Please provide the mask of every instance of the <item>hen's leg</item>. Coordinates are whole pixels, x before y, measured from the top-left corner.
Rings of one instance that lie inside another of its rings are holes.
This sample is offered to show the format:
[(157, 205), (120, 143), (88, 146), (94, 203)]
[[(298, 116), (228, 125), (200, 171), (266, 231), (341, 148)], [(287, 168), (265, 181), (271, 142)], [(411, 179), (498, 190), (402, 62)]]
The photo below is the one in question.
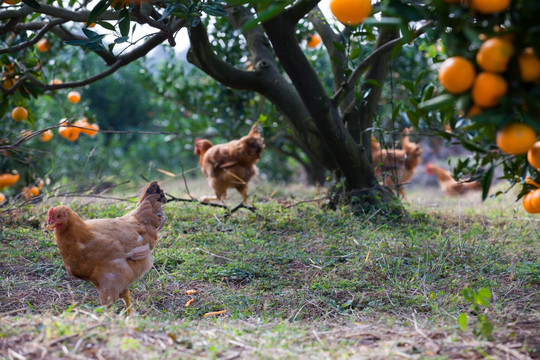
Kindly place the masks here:
[(243, 200), (242, 203), (245, 204), (246, 204), (248, 196), (248, 191), (247, 186), (241, 185), (242, 186), (237, 186), (236, 188), (242, 196)]
[(124, 289), (120, 294), (120, 296), (124, 301), (126, 305), (126, 308), (128, 315), (132, 315), (132, 310), (130, 297), (130, 293), (129, 289)]

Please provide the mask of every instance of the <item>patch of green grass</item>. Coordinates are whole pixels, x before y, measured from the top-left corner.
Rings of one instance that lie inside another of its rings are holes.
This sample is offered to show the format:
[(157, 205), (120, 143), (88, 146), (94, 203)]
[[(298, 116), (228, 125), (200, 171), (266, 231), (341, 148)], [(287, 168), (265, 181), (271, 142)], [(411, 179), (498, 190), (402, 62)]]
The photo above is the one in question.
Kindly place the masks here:
[[(186, 357), (221, 357), (239, 352), (243, 356), (278, 358), (296, 357), (315, 358), (330, 355), (336, 359), (354, 354), (353, 348), (371, 344), (372, 358), (383, 357), (383, 339), (388, 340), (388, 348), (411, 355), (429, 352), (424, 348), (403, 348), (388, 335), (393, 327), (409, 330), (421, 338), (426, 329), (445, 328), (449, 337), (473, 339), (470, 332), (460, 333), (456, 317), (469, 308), (460, 291), (468, 286), (489, 288), (493, 296), (489, 314), (495, 325), (495, 335), (510, 333), (506, 324), (539, 321), (540, 271), (537, 222), (518, 218), (511, 210), (478, 207), (473, 211), (458, 207), (451, 211), (444, 203), (434, 209), (411, 206), (409, 216), (396, 220), (354, 215), (345, 206), (335, 211), (324, 210), (313, 204), (302, 204), (287, 209), (275, 201), (257, 203), (257, 214), (242, 210), (227, 218), (225, 210), (191, 203), (170, 203), (165, 206), (168, 219), (154, 253), (154, 268), (131, 287), (137, 316), (121, 326), (122, 314), (101, 313), (96, 291), (91, 285), (67, 276), (53, 238), (39, 229), (48, 208), (40, 206), (23, 208), (17, 217), (6, 219), (0, 226), (0, 312), (14, 324), (43, 323), (52, 335), (28, 328), (28, 342), (65, 336), (52, 321), (59, 318), (72, 320), (65, 333), (101, 349), (114, 346), (118, 354), (144, 354), (148, 357), (179, 356), (184, 350)], [(121, 216), (133, 207), (128, 204), (72, 204), (84, 218)], [(104, 337), (95, 329), (87, 339), (75, 325), (78, 321), (85, 325), (107, 322), (117, 331)], [(341, 330), (358, 327), (360, 322), (370, 325), (366, 336), (347, 337)], [(206, 312), (228, 310), (222, 318), (203, 318)], [(1, 326), (0, 337), (12, 340), (15, 334)], [(267, 357), (262, 350), (272, 348), (276, 352)], [(188, 289), (199, 290), (196, 295), (186, 295)], [(157, 329), (150, 335), (139, 335), (149, 329)], [(184, 306), (190, 298), (196, 299), (188, 308)], [(417, 332), (414, 323), (425, 329)]]

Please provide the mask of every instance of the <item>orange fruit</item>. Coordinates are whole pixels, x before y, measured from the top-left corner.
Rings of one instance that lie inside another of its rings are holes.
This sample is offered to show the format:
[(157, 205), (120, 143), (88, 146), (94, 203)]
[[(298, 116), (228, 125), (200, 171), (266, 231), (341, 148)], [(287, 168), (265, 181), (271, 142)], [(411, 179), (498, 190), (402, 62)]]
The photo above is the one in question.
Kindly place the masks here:
[(88, 25), (87, 24), (86, 22), (83, 22), (84, 26), (88, 28), (92, 28), (96, 26), (96, 24), (97, 23), (93, 22)]
[(526, 153), (535, 144), (537, 135), (534, 129), (528, 125), (521, 123), (512, 123), (505, 126), (497, 132), (496, 143), (499, 149), (507, 153), (517, 155)]
[(528, 193), (522, 198), (522, 205), (525, 211), (531, 214), (535, 214), (536, 212), (531, 202), (531, 198), (533, 194), (533, 191), (532, 191)]
[(439, 69), (438, 76), (440, 82), (447, 91), (454, 94), (462, 93), (468, 90), (473, 85), (476, 73), (472, 62), (462, 57), (455, 56), (447, 59), (442, 63)]
[(2, 88), (6, 89), (7, 90), (12, 88), (15, 84), (19, 77), (18, 76), (14, 76), (10, 75), (8, 76), (6, 76), (2, 77)]
[(521, 78), (524, 82), (533, 82), (540, 79), (540, 61), (532, 48), (527, 48), (519, 55), (518, 60)]
[(26, 120), (28, 116), (28, 112), (25, 108), (21, 106), (18, 106), (13, 109), (11, 114), (14, 121), (22, 121)]
[(364, 19), (370, 15), (372, 9), (371, 0), (332, 0), (330, 4), (330, 9), (332, 13), (336, 18), (339, 21), (345, 25), (357, 25), (361, 23)]
[(23, 0), (4, 0), (3, 2), (10, 5), (15, 5), (21, 2)]
[(46, 142), (50, 141), (51, 140), (53, 136), (53, 132), (49, 129), (47, 130), (41, 134), (40, 139), (41, 141)]
[(81, 94), (77, 91), (72, 91), (68, 93), (67, 97), (68, 101), (75, 104), (80, 102), (81, 98)]
[(90, 128), (94, 130), (87, 130), (87, 134), (91, 137), (93, 137), (97, 135), (100, 129), (97, 123), (92, 123), (91, 125), (90, 123)]
[(89, 123), (87, 118), (85, 117), (84, 117), (74, 122), (76, 123), (72, 124), (74, 125), (85, 129), (79, 129), (80, 133), (87, 134), (85, 135), (89, 135), (93, 134), (93, 132), (90, 127), (90, 123)]
[(19, 180), (20, 176), (18, 173), (13, 174), (8, 173), (0, 175), (0, 188), (7, 187), (9, 187), (13, 185)]
[(49, 43), (47, 39), (42, 39), (37, 42), (36, 47), (39, 52), (48, 52), (51, 46), (50, 41)]
[(514, 48), (511, 42), (498, 38), (492, 38), (483, 42), (478, 51), (476, 57), (477, 63), (484, 71), (500, 73), (506, 71), (509, 60), (514, 53)]
[(528, 150), (527, 155), (527, 159), (530, 165), (535, 168), (540, 170), (540, 141), (538, 141), (534, 143), (534, 145)]
[(475, 79), (472, 90), (472, 98), (475, 104), (482, 107), (493, 107), (499, 104), (501, 98), (505, 96), (507, 92), (508, 86), (504, 78), (497, 74), (486, 72), (482, 72)]
[(59, 135), (70, 141), (75, 141), (77, 140), (80, 133), (80, 129), (70, 126), (66, 118), (59, 121), (61, 124), (65, 125), (58, 128), (58, 131)]
[(511, 0), (472, 0), (470, 6), (473, 9), (481, 13), (485, 14), (489, 14), (497, 12), (501, 12), (505, 10), (510, 4)]
[(61, 79), (55, 78), (53, 79), (49, 82), (49, 85), (58, 85), (63, 83), (63, 81)]
[(4, 203), (6, 199), (6, 196), (2, 193), (0, 193), (0, 205)]
[(530, 206), (532, 207), (533, 213), (540, 213), (540, 189), (537, 189), (532, 191), (526, 195), (531, 194), (529, 198)]
[(321, 38), (320, 35), (316, 34), (312, 34), (308, 36), (307, 46), (310, 48), (314, 48), (321, 42)]
[(26, 199), (34, 198), (34, 197), (38, 196), (40, 192), (38, 188), (39, 187), (33, 186), (29, 188), (25, 186), (25, 187), (22, 188), (21, 192), (21, 196)]

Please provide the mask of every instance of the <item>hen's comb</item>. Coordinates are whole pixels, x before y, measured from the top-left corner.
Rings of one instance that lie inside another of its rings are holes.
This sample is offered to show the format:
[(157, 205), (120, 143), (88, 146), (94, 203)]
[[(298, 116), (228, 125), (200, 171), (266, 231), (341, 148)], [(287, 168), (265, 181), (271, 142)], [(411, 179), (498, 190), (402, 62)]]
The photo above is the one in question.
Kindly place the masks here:
[(51, 208), (48, 212), (48, 222), (50, 222), (53, 218), (54, 208)]
[(202, 139), (198, 137), (195, 139), (195, 143), (199, 142), (199, 141)]

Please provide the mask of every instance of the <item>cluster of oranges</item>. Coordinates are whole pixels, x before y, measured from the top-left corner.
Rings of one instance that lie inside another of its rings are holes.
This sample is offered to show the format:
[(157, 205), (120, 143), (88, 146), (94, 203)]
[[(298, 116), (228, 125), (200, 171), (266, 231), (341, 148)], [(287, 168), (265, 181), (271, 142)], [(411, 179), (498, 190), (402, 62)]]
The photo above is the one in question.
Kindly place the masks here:
[(61, 125), (58, 129), (59, 135), (70, 141), (76, 141), (80, 134), (84, 134), (88, 136), (92, 137), (96, 136), (99, 130), (98, 124), (94, 123), (90, 123), (86, 117), (84, 117), (69, 125), (69, 121), (66, 119), (59, 120)]
[[(13, 186), (13, 185), (19, 181), (20, 175), (16, 172), (12, 173), (8, 173), (0, 174), (0, 190), (2, 190), (5, 188)], [(5, 202), (6, 198), (6, 196), (2, 193), (0, 193), (0, 205)]]
[[(514, 39), (514, 34), (504, 34), (500, 31), (505, 29), (497, 26), (494, 28), (496, 36), (488, 38), (481, 34), (479, 38), (482, 42), (477, 51), (472, 57), (466, 58), (470, 52), (465, 53), (461, 56), (450, 57), (441, 64), (438, 75), (440, 83), (451, 94), (463, 94), (469, 92), (472, 102), (466, 115), (474, 121), (474, 116), (482, 113), (484, 109), (490, 109), (497, 108), (505, 96), (518, 95), (509, 93), (508, 78), (524, 87), (540, 85), (540, 60), (533, 48), (523, 43), (522, 39)], [(532, 168), (540, 171), (540, 143), (537, 132), (527, 124), (519, 122), (512, 122), (503, 126), (496, 134), (496, 144), (502, 152), (513, 155), (522, 155), (527, 154), (527, 161)], [(443, 0), (449, 3), (453, 3), (470, 6), (472, 10), (485, 15), (506, 12), (512, 0), (472, 0), (468, 2), (463, 2), (459, 0)], [(523, 208), (530, 213), (540, 213), (540, 189), (536, 189), (526, 194), (523, 200)], [(540, 187), (529, 178), (526, 182), (534, 187)]]

